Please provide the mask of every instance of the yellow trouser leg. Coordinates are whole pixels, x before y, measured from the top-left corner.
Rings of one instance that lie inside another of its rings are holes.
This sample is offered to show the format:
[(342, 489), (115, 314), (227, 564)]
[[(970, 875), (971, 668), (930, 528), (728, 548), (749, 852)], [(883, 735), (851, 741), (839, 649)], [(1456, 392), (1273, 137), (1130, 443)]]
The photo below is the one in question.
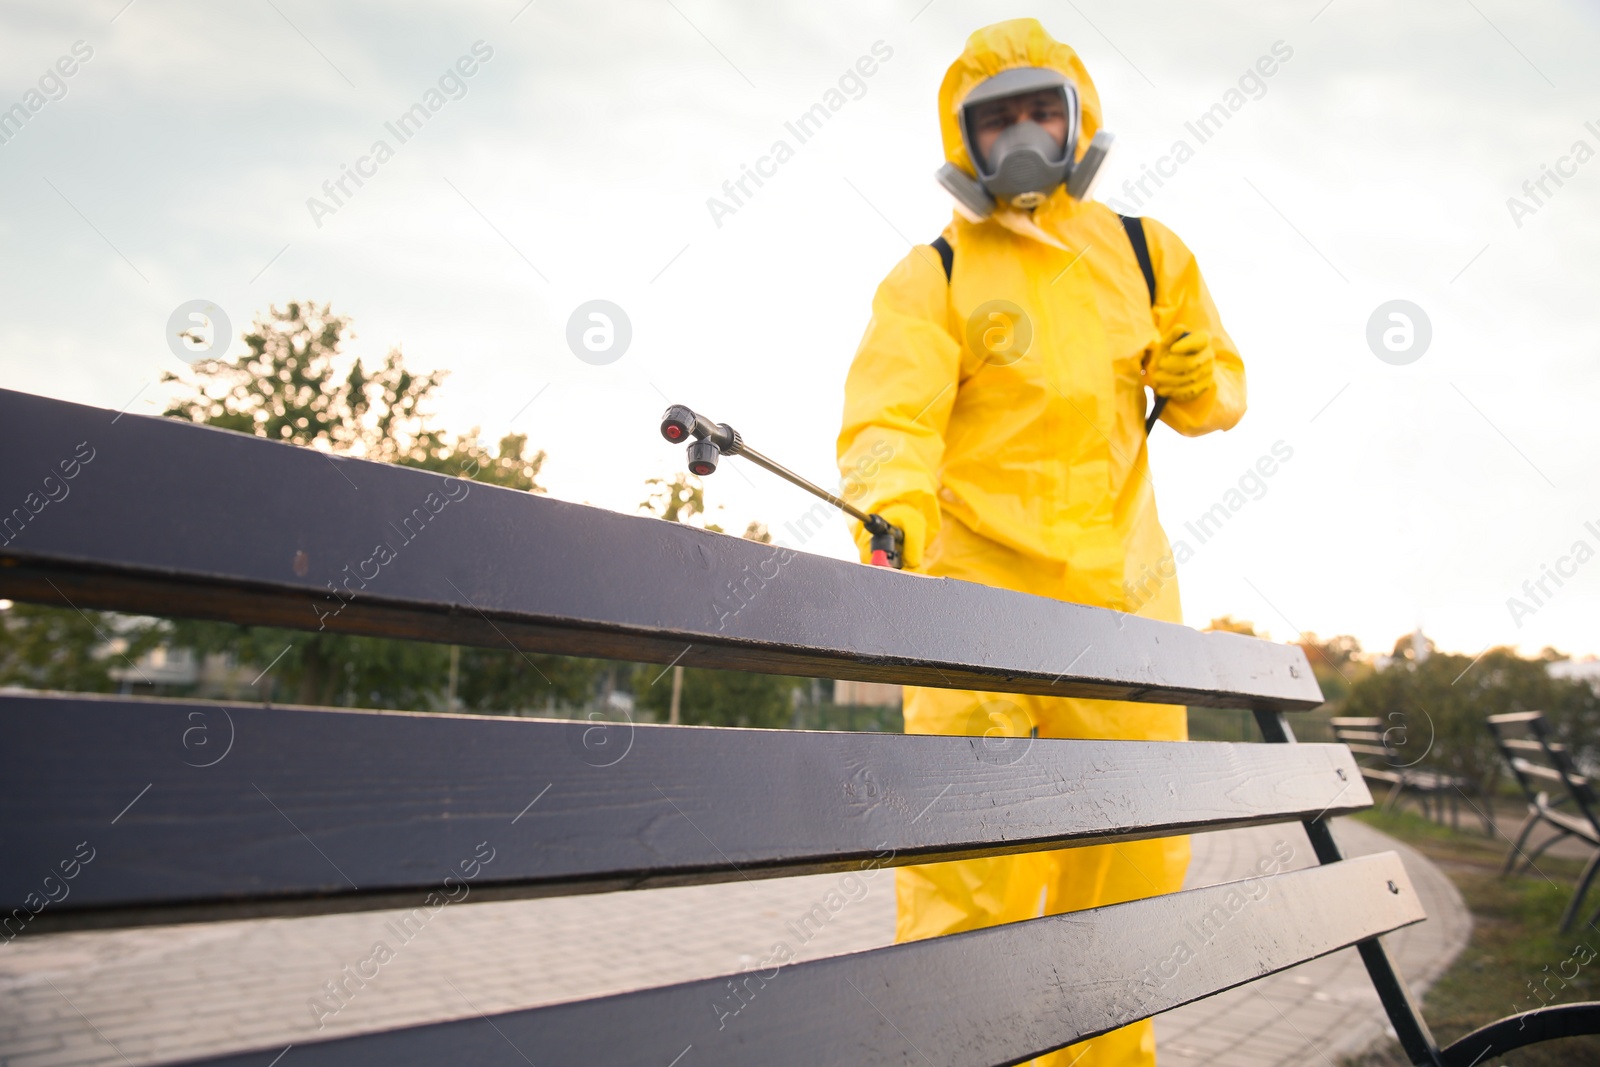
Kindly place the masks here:
[[(1179, 837), (1030, 854), (908, 866), (897, 870), (897, 941), (909, 941), (1040, 916), (1085, 909), (1176, 891), (1181, 887), (1189, 856), (1188, 838)], [(999, 761), (1023, 758), (1029, 730), (1037, 726), (1040, 737), (1114, 737), (1183, 740), (1187, 729), (1182, 708), (1097, 701), (946, 690), (907, 689), (905, 713), (907, 733), (988, 735), (984, 752)], [(1033, 1060), (1034, 1067), (1152, 1067), (1155, 1063), (1153, 1024), (1146, 1020)]]

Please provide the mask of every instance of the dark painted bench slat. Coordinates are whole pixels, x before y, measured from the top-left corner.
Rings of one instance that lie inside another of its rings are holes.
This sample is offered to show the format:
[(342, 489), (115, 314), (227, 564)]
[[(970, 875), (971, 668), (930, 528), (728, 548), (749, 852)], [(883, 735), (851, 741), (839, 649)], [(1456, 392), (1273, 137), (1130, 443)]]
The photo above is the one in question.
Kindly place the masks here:
[(495, 858), (473, 875), (473, 900), (726, 880), (1012, 852), (1335, 815), (1368, 807), (1372, 798), (1343, 746), (1008, 739), (720, 729), (211, 704), (118, 698), (0, 695), (0, 793), (5, 809), (0, 909), (17, 908), (82, 840), (97, 854), (65, 898), (40, 912), (35, 929), (411, 906), (488, 849)]
[[(710, 667), (987, 690), (1290, 710), (1320, 705), (1322, 696), (1301, 649), (1226, 633), (1203, 634), (1185, 627), (964, 582), (919, 577), (385, 464), (331, 458), (319, 452), (167, 419), (128, 415), (0, 389), (0, 502), (41, 501), (37, 515), (22, 513), (0, 540), (0, 596), (41, 602), (498, 647)], [(76, 464), (71, 481), (52, 480), (60, 500), (46, 503), (39, 486), (64, 460)], [(809, 514), (778, 534), (803, 544), (821, 523)], [(637, 427), (641, 448), (661, 447), (653, 426)]]
[[(1299, 871), (903, 945), (734, 976), (746, 991), (741, 1001), (724, 977), (591, 1000), (293, 1047), (297, 1067), (470, 1063), (483, 1067), (526, 1067), (526, 1063), (634, 1067), (643, 1064), (729, 1067), (759, 1063), (766, 1067), (983, 1067), (1012, 1063), (1219, 992), (1425, 918), (1398, 855), (1385, 853)], [(203, 1061), (213, 1067), (266, 1067), (282, 1048)]]

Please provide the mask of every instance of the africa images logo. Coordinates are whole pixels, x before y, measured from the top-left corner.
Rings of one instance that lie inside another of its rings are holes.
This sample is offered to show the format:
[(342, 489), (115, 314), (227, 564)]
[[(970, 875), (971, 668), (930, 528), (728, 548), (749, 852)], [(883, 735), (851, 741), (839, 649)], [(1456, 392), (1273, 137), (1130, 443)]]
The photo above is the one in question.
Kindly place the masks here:
[[(836, 87), (827, 88), (820, 101), (803, 112), (793, 121), (784, 123), (784, 127), (798, 145), (803, 145), (820, 131), (824, 125), (851, 100), (860, 100), (868, 91), (867, 80), (894, 56), (894, 49), (884, 41), (879, 39), (870, 46), (871, 55), (863, 55), (837, 79)], [(757, 158), (753, 168), (748, 164), (741, 164), (741, 175), (724, 182), (721, 190), (726, 200), (716, 196), (708, 197), (706, 203), (711, 219), (719, 230), (725, 217), (733, 215), (755, 195), (750, 183), (758, 189), (764, 185), (763, 178), (770, 179), (777, 175), (779, 166), (795, 157), (795, 147), (782, 137), (773, 141), (768, 153)]]
[[(424, 91), (420, 101), (413, 104), (384, 126), (399, 146), (403, 145), (419, 133), (424, 125), (451, 100), (463, 99), (469, 91), (467, 80), (478, 72), (481, 64), (487, 64), (494, 54), (493, 48), (480, 39), (437, 79), (437, 83)], [(396, 149), (381, 137), (373, 142), (368, 153), (357, 158), (354, 165), (342, 164), (339, 175), (322, 183), (322, 191), (327, 200), (312, 196), (307, 199), (306, 204), (312, 220), (319, 229), (323, 226), (323, 217), (336, 214), (367, 181), (377, 175), (379, 166), (395, 157)]]

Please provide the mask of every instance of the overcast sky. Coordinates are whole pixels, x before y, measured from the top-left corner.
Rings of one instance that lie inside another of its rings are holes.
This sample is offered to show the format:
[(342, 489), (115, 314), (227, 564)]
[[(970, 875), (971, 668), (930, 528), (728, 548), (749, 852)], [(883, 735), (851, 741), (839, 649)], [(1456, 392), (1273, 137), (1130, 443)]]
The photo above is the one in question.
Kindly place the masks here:
[[(1180, 572), (1188, 623), (1231, 612), (1288, 639), (1299, 629), (1353, 634), (1378, 651), (1420, 623), (1443, 647), (1475, 654), (1489, 642), (1600, 653), (1600, 560), (1571, 555), (1578, 540), (1600, 551), (1596, 400), (1600, 392), (1600, 163), (1574, 146), (1600, 151), (1600, 17), (1592, 5), (1475, 0), (1260, 3), (805, 3), (783, 7), (690, 0), (311, 3), (307, 0), (10, 1), (0, 8), (0, 109), (49, 98), (0, 149), (0, 378), (7, 387), (146, 414), (161, 410), (160, 373), (185, 369), (164, 342), (168, 316), (187, 300), (215, 300), (239, 332), (269, 303), (316, 298), (353, 317), (365, 358), (401, 344), (411, 365), (450, 371), (439, 405), (445, 426), (525, 433), (550, 455), (545, 479), (553, 495), (632, 512), (648, 478), (683, 469), (655, 427), (668, 398), (735, 424), (752, 444), (819, 480), (831, 479), (843, 381), (877, 283), (913, 242), (931, 240), (948, 221), (935, 109), (938, 81), (971, 30), (1002, 18), (1031, 14), (1083, 54), (1120, 145), (1098, 192), (1171, 225), (1194, 250), (1249, 369), (1250, 412), (1233, 432), (1188, 441), (1161, 427), (1150, 441), (1159, 505), (1169, 534), (1195, 550)], [(707, 483), (729, 529), (759, 517), (779, 534), (811, 501), (771, 477), (732, 461)], [(580, 362), (566, 343), (568, 317), (592, 298), (620, 305), (633, 325), (629, 350), (608, 366)], [(1429, 348), (1404, 366), (1380, 361), (1367, 343), (1368, 318), (1391, 299), (1414, 302), (1432, 323)], [(1184, 530), (1279, 441), (1293, 456), (1204, 545)], [(1221, 100), (1274, 45), (1293, 53), (1203, 145), (1184, 126)], [(821, 99), (876, 45), (880, 60), (821, 131), (800, 145), (784, 126)], [(715, 219), (706, 202), (784, 138), (796, 151), (733, 212)], [(1182, 138), (1195, 154), (1138, 206), (1121, 190)], [(464, 59), (424, 127), (403, 143), (386, 129)], [(382, 140), (394, 151), (336, 201), (322, 191)], [(842, 522), (805, 549), (853, 556)], [(1558, 564), (1571, 575), (1531, 601), (1522, 586)], [(1568, 173), (1532, 200), (1522, 191), (1548, 164)]]

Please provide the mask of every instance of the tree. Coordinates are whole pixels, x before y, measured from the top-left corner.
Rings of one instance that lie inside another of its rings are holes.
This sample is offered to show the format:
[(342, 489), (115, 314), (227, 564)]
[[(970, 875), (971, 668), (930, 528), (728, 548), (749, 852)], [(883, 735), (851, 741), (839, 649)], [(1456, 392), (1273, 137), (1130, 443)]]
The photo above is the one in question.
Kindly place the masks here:
[(1357, 638), (1347, 635), (1336, 636), (1323, 641), (1314, 632), (1305, 631), (1296, 643), (1302, 648), (1329, 704), (1338, 704), (1345, 698), (1351, 685), (1371, 671), (1371, 667), (1362, 657), (1362, 649)]
[(1228, 632), (1251, 636), (1267, 637), (1266, 632), (1257, 633), (1253, 623), (1245, 620), (1236, 620), (1230, 615), (1225, 615), (1219, 618), (1213, 618), (1205, 630), (1215, 632)]
[(483, 714), (501, 713), (513, 709), (555, 709), (582, 704), (593, 695), (598, 677), (612, 665), (605, 661), (563, 656), (520, 653), (510, 649), (469, 647), (460, 651), (460, 710)]
[[(329, 452), (445, 473), (527, 492), (545, 492), (536, 480), (546, 457), (542, 450), (528, 455), (526, 435), (505, 435), (493, 451), (480, 443), (478, 429), (454, 436), (435, 424), (429, 405), (445, 374), (409, 371), (397, 347), (375, 369), (345, 355), (342, 348), (353, 336), (349, 319), (316, 302), (292, 302), (258, 317), (244, 339), (249, 353), (234, 363), (211, 361), (195, 365), (192, 380), (168, 373), (163, 380), (182, 387), (165, 415)], [(312, 633), (181, 619), (170, 625), (170, 641), (202, 652), (226, 652), (245, 662), (273, 665), (264, 685), (305, 704), (338, 704), (421, 710), (444, 707), (451, 652), (446, 646), (324, 632)], [(522, 653), (509, 649), (470, 649), (460, 658), (462, 703), (478, 711), (501, 711), (574, 701), (586, 694), (597, 667), (590, 661)]]
[(639, 510), (666, 520), (696, 525), (713, 532), (724, 532), (720, 526), (704, 522), (706, 510), (703, 483), (696, 477), (678, 472), (670, 480), (657, 478), (648, 479), (645, 485), (653, 487), (646, 499), (639, 504)]
[(195, 365), (193, 382), (168, 372), (162, 380), (185, 388), (163, 413), (169, 416), (343, 455), (431, 470), (525, 491), (543, 493), (536, 479), (547, 456), (542, 451), (526, 456), (526, 435), (505, 435), (494, 452), (478, 442), (478, 428), (457, 437), (434, 425), (427, 407), (446, 372), (418, 374), (406, 369), (400, 348), (390, 349), (381, 366), (372, 369), (343, 355), (342, 348), (354, 336), (348, 318), (334, 314), (328, 304), (290, 302), (283, 310), (273, 305), (243, 338), (250, 353), (234, 363), (207, 361)]
[(1436, 650), (1436, 644), (1419, 630), (1404, 635), (1396, 640), (1391, 655), (1391, 659), (1412, 661), (1425, 660)]
[(1319, 639), (1315, 632), (1305, 631), (1296, 643), (1305, 650), (1314, 664), (1319, 662), (1331, 669), (1342, 670), (1360, 665), (1362, 650), (1358, 639), (1349, 635), (1340, 635), (1324, 640)]
[(159, 632), (147, 621), (109, 612), (81, 611), (73, 608), (0, 601), (0, 685), (82, 692), (111, 692), (119, 688), (109, 671), (116, 666), (130, 666), (161, 639)]
[[(683, 667), (682, 686), (682, 721), (689, 724), (723, 726), (782, 728), (789, 726), (792, 718), (792, 694), (804, 681), (793, 677)], [(635, 674), (636, 706), (649, 709), (663, 719), (670, 701), (670, 677), (662, 679), (663, 668), (652, 665), (642, 665)]]
[(1385, 669), (1360, 678), (1351, 688), (1343, 708), (1346, 715), (1380, 717), (1400, 755), (1398, 762), (1463, 776), (1485, 784), (1500, 771), (1499, 756), (1484, 721), (1489, 714), (1533, 710), (1543, 711), (1557, 736), (1584, 765), (1600, 758), (1600, 696), (1584, 681), (1551, 677), (1546, 659), (1524, 659), (1508, 648), (1493, 648), (1475, 661), (1467, 655), (1434, 652), (1423, 660), (1397, 658)]

